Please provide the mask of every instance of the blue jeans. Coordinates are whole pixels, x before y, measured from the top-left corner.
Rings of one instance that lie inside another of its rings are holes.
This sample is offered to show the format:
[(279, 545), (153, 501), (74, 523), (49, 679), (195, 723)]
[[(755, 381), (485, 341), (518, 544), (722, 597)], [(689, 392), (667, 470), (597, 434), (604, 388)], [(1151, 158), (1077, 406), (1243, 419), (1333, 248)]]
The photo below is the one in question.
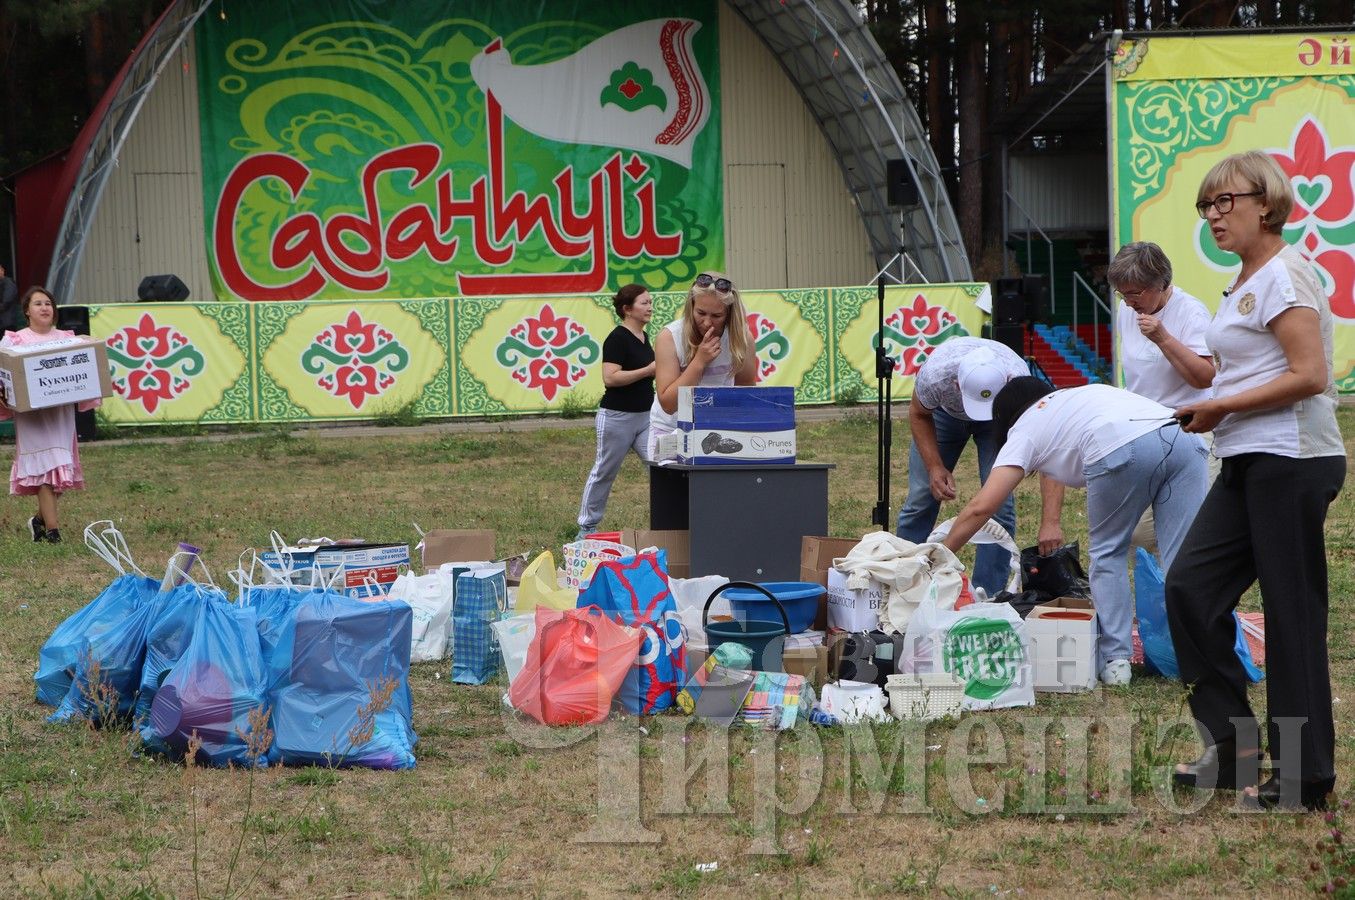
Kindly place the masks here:
[(1133, 532), (1144, 510), (1152, 506), (1164, 573), (1168, 572), (1208, 490), (1207, 447), (1197, 435), (1185, 434), (1173, 424), (1144, 435), (1086, 467), (1090, 568), (1089, 579), (1100, 628), (1099, 650), (1102, 665), (1115, 660), (1127, 660), (1131, 657), (1134, 602), (1128, 578), (1129, 553)]
[[(976, 422), (959, 419), (938, 408), (932, 412), (938, 448), (943, 465), (953, 472), (966, 443), (972, 438), (978, 454), (980, 481), (986, 483), (997, 451), (994, 443), (992, 422)], [(897, 536), (914, 543), (924, 543), (935, 527), (941, 504), (931, 494), (929, 475), (915, 443), (910, 450), (908, 497), (898, 516)], [(990, 598), (1005, 588), (1010, 572), (1010, 553), (1000, 547), (991, 545), (978, 545), (972, 583), (986, 591)], [(1015, 539), (1016, 520), (1014, 499), (1009, 495), (994, 517)]]

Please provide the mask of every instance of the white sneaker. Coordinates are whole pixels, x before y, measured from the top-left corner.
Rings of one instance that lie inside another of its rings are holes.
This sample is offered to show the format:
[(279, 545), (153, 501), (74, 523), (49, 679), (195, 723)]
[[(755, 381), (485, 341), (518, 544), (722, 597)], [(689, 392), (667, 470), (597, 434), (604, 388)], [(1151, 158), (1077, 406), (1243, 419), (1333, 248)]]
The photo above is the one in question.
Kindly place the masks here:
[(1104, 684), (1110, 686), (1117, 686), (1126, 685), (1131, 682), (1132, 674), (1131, 666), (1128, 660), (1112, 660), (1104, 666), (1100, 673), (1100, 681)]

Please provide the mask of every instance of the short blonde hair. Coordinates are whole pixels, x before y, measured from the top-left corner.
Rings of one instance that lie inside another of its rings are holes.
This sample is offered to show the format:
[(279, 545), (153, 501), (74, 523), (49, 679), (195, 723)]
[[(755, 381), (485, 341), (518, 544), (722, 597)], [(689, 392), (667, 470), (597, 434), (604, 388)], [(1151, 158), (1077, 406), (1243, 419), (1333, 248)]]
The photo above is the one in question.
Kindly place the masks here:
[(1151, 242), (1132, 242), (1122, 246), (1108, 267), (1107, 280), (1112, 288), (1118, 290), (1125, 285), (1135, 285), (1160, 289), (1167, 287), (1171, 282), (1173, 273), (1170, 261), (1159, 245)]
[(1197, 196), (1197, 202), (1214, 196), (1225, 188), (1229, 182), (1241, 179), (1263, 194), (1260, 198), (1267, 210), (1262, 219), (1265, 230), (1280, 234), (1293, 208), (1294, 197), (1290, 181), (1273, 157), (1259, 149), (1229, 156), (1212, 167), (1201, 183)]

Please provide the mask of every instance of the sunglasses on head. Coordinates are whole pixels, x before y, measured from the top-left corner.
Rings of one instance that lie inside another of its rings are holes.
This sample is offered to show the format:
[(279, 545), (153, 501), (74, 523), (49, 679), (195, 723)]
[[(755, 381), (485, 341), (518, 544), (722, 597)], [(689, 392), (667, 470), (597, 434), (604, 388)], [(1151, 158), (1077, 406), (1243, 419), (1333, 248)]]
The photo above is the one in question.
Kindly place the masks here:
[(708, 288), (713, 285), (716, 290), (721, 293), (728, 293), (733, 289), (734, 285), (729, 279), (723, 278), (715, 278), (707, 273), (702, 273), (697, 276), (694, 282), (695, 286), (701, 288)]

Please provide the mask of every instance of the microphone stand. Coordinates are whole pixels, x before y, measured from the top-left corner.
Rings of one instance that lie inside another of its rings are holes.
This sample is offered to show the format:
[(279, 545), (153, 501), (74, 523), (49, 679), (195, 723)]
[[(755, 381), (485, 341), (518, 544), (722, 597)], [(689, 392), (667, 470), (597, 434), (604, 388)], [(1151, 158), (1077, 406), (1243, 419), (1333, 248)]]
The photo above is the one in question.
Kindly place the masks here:
[(889, 516), (889, 486), (890, 458), (892, 443), (892, 422), (890, 416), (892, 396), (892, 379), (894, 374), (895, 362), (886, 352), (884, 334), (885, 280), (882, 272), (878, 277), (878, 327), (875, 351), (877, 383), (877, 501), (872, 514), (872, 524), (879, 525), (885, 532), (892, 532)]

